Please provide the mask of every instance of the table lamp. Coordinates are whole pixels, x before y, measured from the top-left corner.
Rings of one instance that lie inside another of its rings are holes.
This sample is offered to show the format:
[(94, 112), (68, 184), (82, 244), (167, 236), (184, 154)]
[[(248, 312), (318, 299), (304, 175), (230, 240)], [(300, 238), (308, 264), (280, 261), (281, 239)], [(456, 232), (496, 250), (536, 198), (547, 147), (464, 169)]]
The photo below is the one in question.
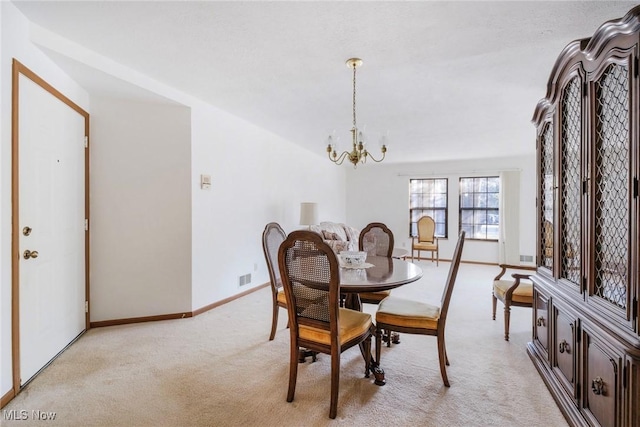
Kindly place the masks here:
[(305, 225), (309, 226), (309, 231), (311, 225), (314, 225), (318, 223), (317, 207), (317, 203), (309, 202), (302, 202), (300, 208), (300, 225)]

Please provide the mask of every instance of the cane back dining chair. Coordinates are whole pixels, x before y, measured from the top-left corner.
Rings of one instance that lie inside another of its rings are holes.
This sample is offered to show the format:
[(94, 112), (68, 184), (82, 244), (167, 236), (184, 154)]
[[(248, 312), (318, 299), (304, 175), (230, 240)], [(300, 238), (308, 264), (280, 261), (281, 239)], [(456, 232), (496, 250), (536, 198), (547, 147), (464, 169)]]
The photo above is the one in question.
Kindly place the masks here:
[(298, 230), (290, 233), (279, 249), (278, 260), (283, 285), (288, 304), (290, 332), (290, 368), (287, 401), (291, 402), (294, 398), (297, 378), (299, 349), (304, 348), (331, 355), (330, 418), (336, 418), (337, 412), (341, 353), (351, 347), (362, 343), (362, 351), (365, 362), (365, 377), (369, 377), (371, 365), (371, 343), (375, 330), (370, 314), (339, 307), (340, 289), (339, 265), (335, 254), (331, 247), (323, 241), (321, 236), (312, 231)]
[[(367, 252), (367, 255), (376, 256), (382, 256), (390, 258), (392, 255), (394, 244), (394, 237), (392, 231), (383, 223), (375, 222), (369, 224), (362, 229), (359, 238), (359, 250)], [(371, 292), (366, 292), (358, 294), (362, 303), (379, 304), (381, 300), (389, 296), (390, 291)]]
[(277, 327), (279, 310), (281, 308), (287, 309), (286, 299), (282, 285), (280, 273), (278, 266), (278, 250), (280, 245), (286, 238), (286, 234), (280, 225), (274, 222), (270, 222), (266, 226), (263, 232), (262, 239), (262, 243), (270, 280), (270, 285), (272, 293), (272, 325), (269, 340), (273, 340), (275, 336)]
[[(369, 224), (362, 229), (359, 238), (359, 250), (367, 252), (367, 255), (376, 256), (383, 256), (391, 259), (394, 245), (394, 237), (392, 232), (384, 223), (375, 222)], [(390, 295), (391, 291), (387, 290), (385, 291), (359, 293), (359, 297), (362, 303), (379, 304), (385, 298)], [(384, 333), (384, 339), (389, 347), (392, 342), (396, 344), (400, 343), (398, 334)]]
[(382, 330), (393, 331), (414, 334), (431, 335), (437, 337), (437, 343), (441, 376), (446, 387), (450, 386), (445, 367), (449, 365), (445, 342), (445, 327), (448, 309), (459, 266), (464, 243), (465, 232), (461, 230), (454, 252), (446, 283), (443, 292), (440, 306), (433, 305), (426, 303), (390, 296), (381, 302), (376, 313), (376, 359), (380, 364), (381, 342)]
[(512, 280), (507, 280), (501, 278), (509, 268), (522, 268), (522, 267), (500, 264), (501, 272), (494, 278), (492, 296), (493, 320), (497, 319), (496, 318), (497, 300), (500, 300), (504, 305), (504, 339), (509, 342), (510, 314), (511, 306), (526, 307), (533, 307), (533, 285), (528, 274), (515, 273), (511, 275)]
[(417, 223), (417, 236), (412, 236), (412, 246), (411, 259), (414, 260), (414, 251), (418, 250), (418, 259), (420, 259), (420, 251), (431, 251), (431, 261), (433, 262), (435, 253), (436, 265), (439, 265), (439, 252), (438, 239), (435, 235), (435, 220), (429, 216), (422, 216)]

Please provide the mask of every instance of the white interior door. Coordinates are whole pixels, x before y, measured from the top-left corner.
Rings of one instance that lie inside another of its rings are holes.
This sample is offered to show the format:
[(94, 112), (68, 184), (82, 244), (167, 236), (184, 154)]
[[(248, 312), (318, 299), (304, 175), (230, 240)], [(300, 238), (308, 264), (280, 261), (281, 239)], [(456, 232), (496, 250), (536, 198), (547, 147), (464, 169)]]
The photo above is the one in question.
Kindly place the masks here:
[[(85, 160), (84, 152), (85, 117), (27, 77), (20, 73), (19, 88), (19, 236), (20, 241), (19, 282), (20, 379), (21, 385), (25, 383), (80, 334), (86, 329), (85, 302), (86, 298), (85, 275)], [(25, 251), (32, 251), (32, 255), (25, 258)]]

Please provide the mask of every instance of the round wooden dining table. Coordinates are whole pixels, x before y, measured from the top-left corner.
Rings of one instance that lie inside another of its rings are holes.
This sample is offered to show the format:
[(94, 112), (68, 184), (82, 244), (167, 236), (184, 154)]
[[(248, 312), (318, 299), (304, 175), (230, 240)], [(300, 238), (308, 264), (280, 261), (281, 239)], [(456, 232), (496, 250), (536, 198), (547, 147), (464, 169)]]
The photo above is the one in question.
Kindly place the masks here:
[[(341, 266), (340, 271), (340, 292), (345, 295), (345, 307), (355, 310), (362, 311), (362, 307), (359, 295), (360, 292), (375, 292), (389, 290), (419, 280), (423, 274), (422, 269), (413, 263), (401, 259), (376, 256), (368, 256), (364, 268), (345, 267)], [(359, 346), (364, 357), (371, 358), (372, 372), (375, 378), (375, 384), (382, 385), (386, 383), (384, 371), (370, 353), (366, 356), (363, 346)]]
[(423, 274), (422, 269), (414, 263), (400, 259), (377, 256), (368, 256), (366, 260), (365, 268), (343, 267), (340, 268), (340, 292), (346, 294), (345, 307), (361, 311), (361, 304), (358, 293), (365, 292), (375, 292), (389, 290), (419, 280)]

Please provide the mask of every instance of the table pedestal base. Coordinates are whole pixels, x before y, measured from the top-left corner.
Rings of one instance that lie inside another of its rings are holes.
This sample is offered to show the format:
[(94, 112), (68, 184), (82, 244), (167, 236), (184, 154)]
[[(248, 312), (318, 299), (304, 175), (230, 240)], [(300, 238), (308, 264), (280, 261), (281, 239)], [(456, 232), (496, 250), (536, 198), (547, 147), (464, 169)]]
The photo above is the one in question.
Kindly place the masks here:
[(307, 357), (311, 357), (312, 359), (311, 361), (312, 363), (317, 361), (317, 356), (318, 352), (306, 349), (299, 349), (299, 353), (298, 360), (299, 363), (305, 363)]
[(384, 334), (383, 337), (383, 341), (387, 343), (387, 347), (391, 347), (390, 346), (391, 343), (396, 344), (400, 344), (400, 337), (399, 333), (395, 332), (391, 332), (390, 335), (391, 336), (389, 339), (389, 334)]
[(375, 381), (374, 379), (374, 384), (381, 386), (385, 385), (386, 383), (384, 370), (376, 364), (372, 367), (372, 371), (374, 375)]

